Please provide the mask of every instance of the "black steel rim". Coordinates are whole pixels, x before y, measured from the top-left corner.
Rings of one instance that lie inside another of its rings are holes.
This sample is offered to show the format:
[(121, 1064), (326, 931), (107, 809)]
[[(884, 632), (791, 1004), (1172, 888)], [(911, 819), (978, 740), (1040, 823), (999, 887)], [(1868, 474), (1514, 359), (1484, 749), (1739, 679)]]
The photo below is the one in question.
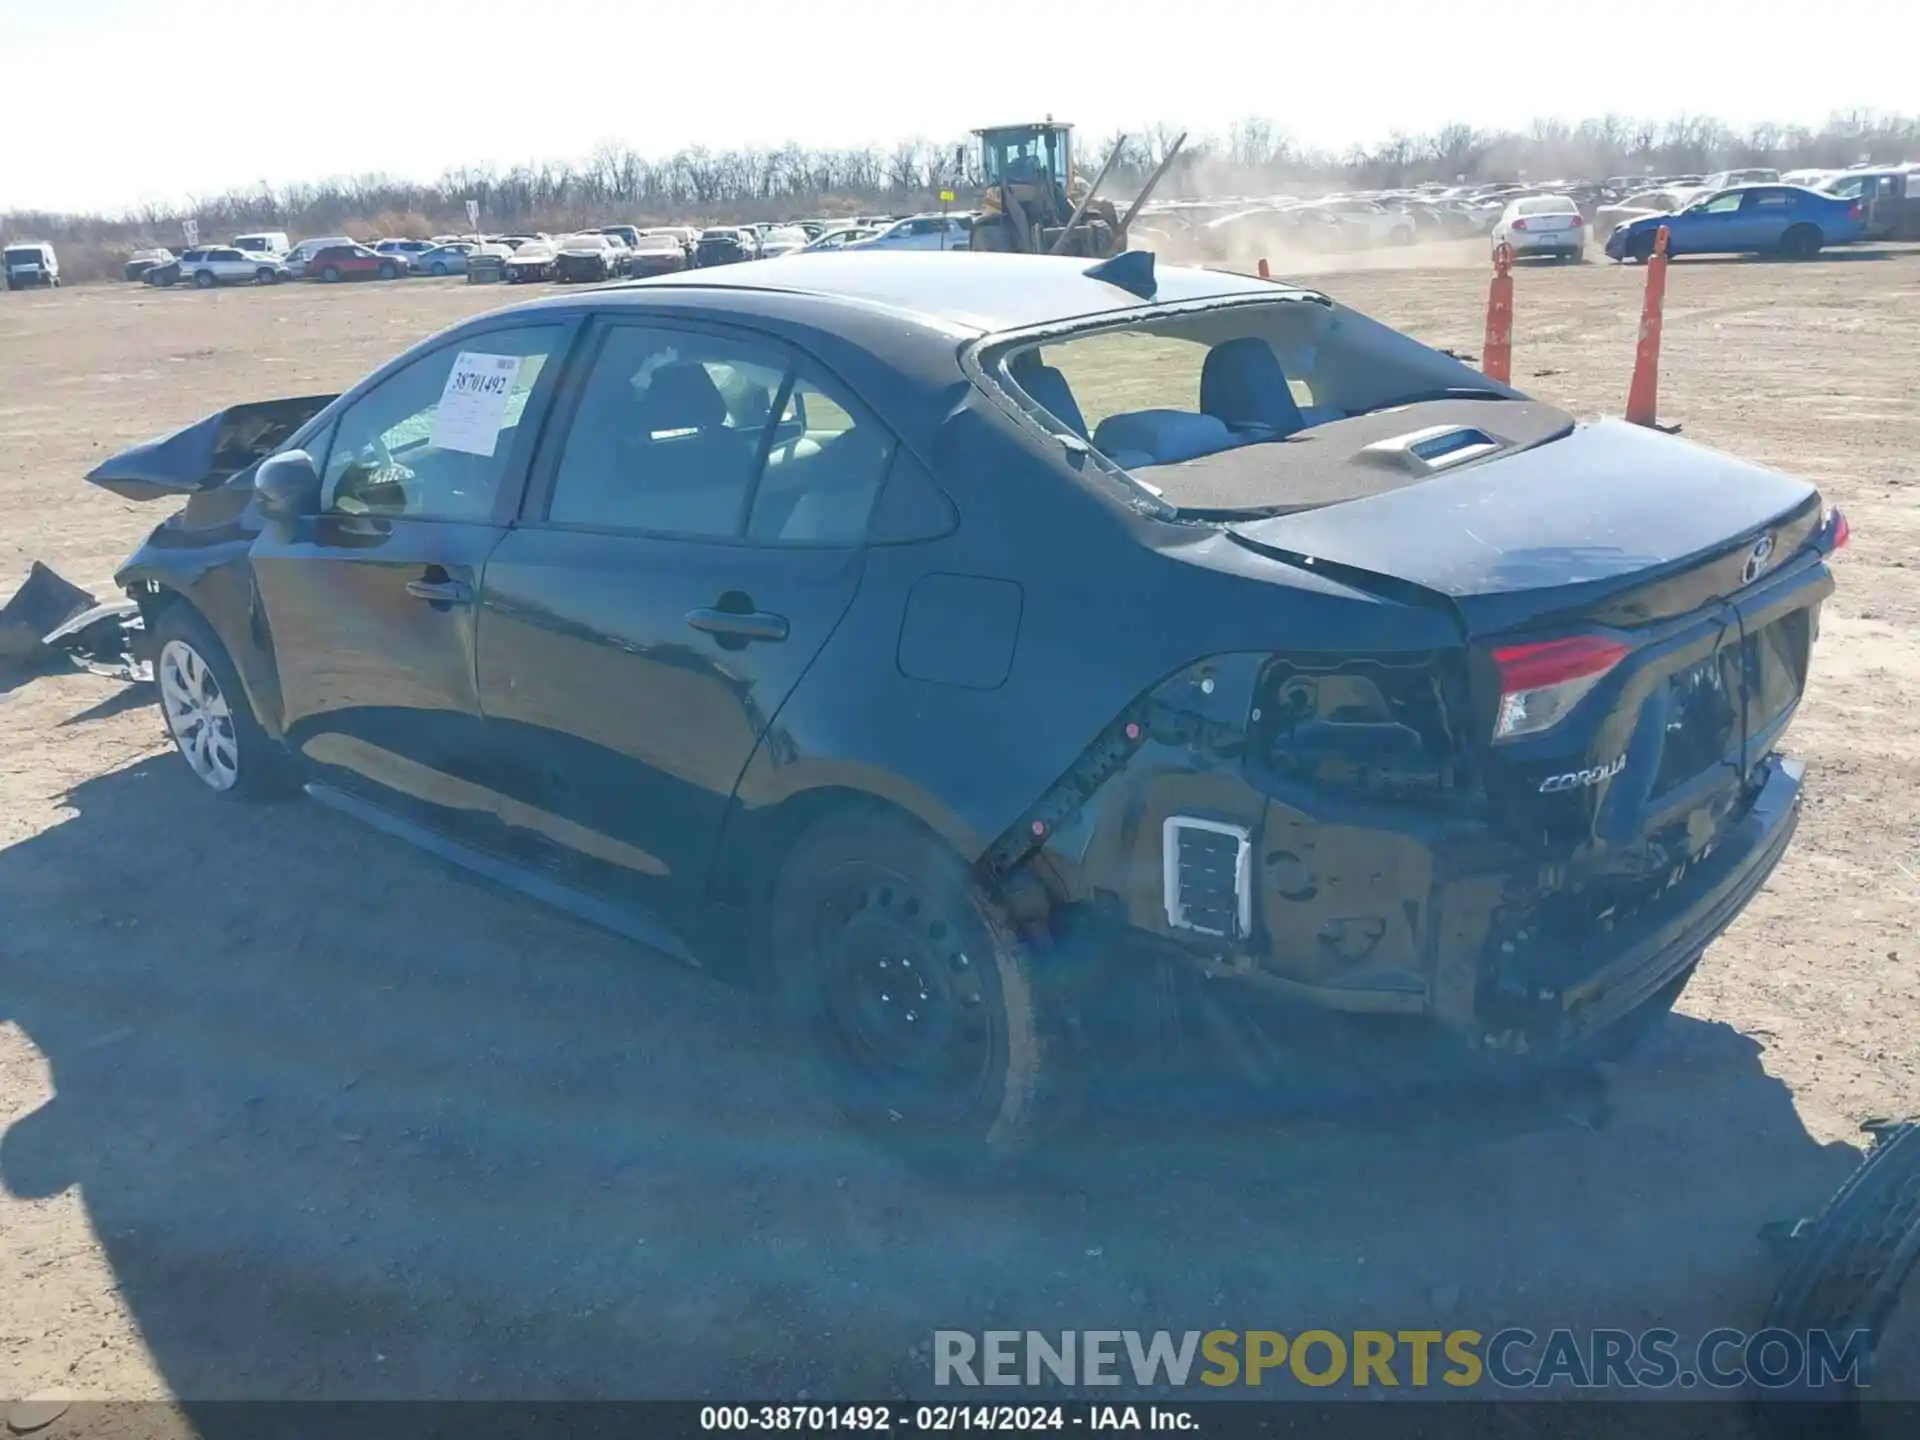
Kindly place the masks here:
[(969, 947), (966, 928), (946, 907), (930, 902), (918, 884), (878, 866), (855, 863), (836, 872), (821, 895), (814, 946), (825, 1037), (836, 1065), (894, 1119), (955, 1119), (975, 1106), (986, 1085), (1000, 1044), (999, 1022), (981, 966), (989, 962)]

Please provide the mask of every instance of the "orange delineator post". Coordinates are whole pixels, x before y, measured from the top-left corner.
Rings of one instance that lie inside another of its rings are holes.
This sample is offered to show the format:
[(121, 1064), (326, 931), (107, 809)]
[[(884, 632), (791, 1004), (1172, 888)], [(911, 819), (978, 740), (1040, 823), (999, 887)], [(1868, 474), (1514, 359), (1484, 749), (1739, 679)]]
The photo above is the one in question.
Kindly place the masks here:
[(1266, 279), (1271, 279), (1269, 264), (1268, 260), (1263, 257), (1258, 262), (1258, 272), (1259, 278)]
[(1663, 225), (1657, 231), (1652, 252), (1647, 261), (1647, 277), (1642, 317), (1625, 418), (1628, 422), (1650, 427), (1656, 426), (1659, 358), (1665, 285), (1668, 260), (1669, 229)]
[(1482, 366), (1483, 372), (1500, 383), (1509, 383), (1511, 376), (1511, 338), (1513, 307), (1512, 247), (1503, 242), (1494, 249), (1494, 274), (1490, 283)]

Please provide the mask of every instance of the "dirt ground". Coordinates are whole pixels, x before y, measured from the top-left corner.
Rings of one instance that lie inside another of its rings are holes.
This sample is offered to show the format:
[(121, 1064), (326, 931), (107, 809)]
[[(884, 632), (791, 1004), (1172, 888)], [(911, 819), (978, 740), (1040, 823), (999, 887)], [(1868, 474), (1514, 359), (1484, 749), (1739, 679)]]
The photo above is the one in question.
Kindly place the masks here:
[[(1861, 1120), (1920, 1111), (1920, 585), (1920, 252), (1837, 255), (1809, 264), (1683, 261), (1670, 274), (1661, 409), (1692, 438), (1814, 479), (1854, 524), (1790, 749), (1810, 762), (1808, 814), (1770, 887), (1710, 953), (1678, 1016), (1593, 1099), (1439, 1105), (1404, 1120), (1280, 1124), (1251, 1115), (1094, 1132), (1032, 1176), (997, 1188), (943, 1189), (871, 1152), (793, 1085), (789, 1046), (768, 1006), (530, 904), (492, 894), (319, 806), (231, 809), (197, 794), (140, 690), (75, 672), (0, 684), (0, 875), (0, 1398), (49, 1389), (107, 1398), (677, 1396), (927, 1394), (934, 1328), (1359, 1328), (1756, 1327), (1775, 1273), (1757, 1227), (1814, 1208), (1855, 1165)], [(81, 483), (99, 457), (236, 400), (337, 388), (423, 334), (513, 296), (452, 281), (172, 293), (119, 285), (0, 297), (0, 594), (37, 558), (104, 595), (114, 566), (161, 516)], [(1519, 274), (1514, 380), (1585, 415), (1620, 412), (1632, 363), (1642, 272), (1599, 263)], [(1477, 246), (1469, 265), (1350, 264), (1324, 281), (1333, 294), (1432, 343), (1478, 354), (1486, 283)]]

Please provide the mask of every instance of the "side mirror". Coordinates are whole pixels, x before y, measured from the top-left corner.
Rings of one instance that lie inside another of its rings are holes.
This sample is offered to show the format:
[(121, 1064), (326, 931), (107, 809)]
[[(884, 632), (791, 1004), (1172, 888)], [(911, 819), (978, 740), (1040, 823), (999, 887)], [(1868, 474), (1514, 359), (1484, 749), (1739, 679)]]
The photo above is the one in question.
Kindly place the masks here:
[(254, 487), (262, 513), (273, 519), (285, 521), (319, 513), (322, 482), (313, 458), (305, 450), (290, 450), (272, 456), (261, 462), (255, 474)]

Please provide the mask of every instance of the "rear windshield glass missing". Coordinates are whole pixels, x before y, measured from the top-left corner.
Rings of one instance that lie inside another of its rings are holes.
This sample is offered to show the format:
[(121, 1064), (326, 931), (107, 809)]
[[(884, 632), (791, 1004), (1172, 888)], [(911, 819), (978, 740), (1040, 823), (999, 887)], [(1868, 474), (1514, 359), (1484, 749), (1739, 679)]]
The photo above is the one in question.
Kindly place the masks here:
[(1086, 442), (1120, 483), (1155, 496), (1160, 507), (1186, 512), (1298, 510), (1325, 501), (1326, 477), (1308, 473), (1349, 463), (1335, 427), (1376, 412), (1429, 401), (1522, 399), (1472, 367), (1352, 311), (1303, 295), (1158, 315), (989, 349), (986, 370), (1048, 430)]

